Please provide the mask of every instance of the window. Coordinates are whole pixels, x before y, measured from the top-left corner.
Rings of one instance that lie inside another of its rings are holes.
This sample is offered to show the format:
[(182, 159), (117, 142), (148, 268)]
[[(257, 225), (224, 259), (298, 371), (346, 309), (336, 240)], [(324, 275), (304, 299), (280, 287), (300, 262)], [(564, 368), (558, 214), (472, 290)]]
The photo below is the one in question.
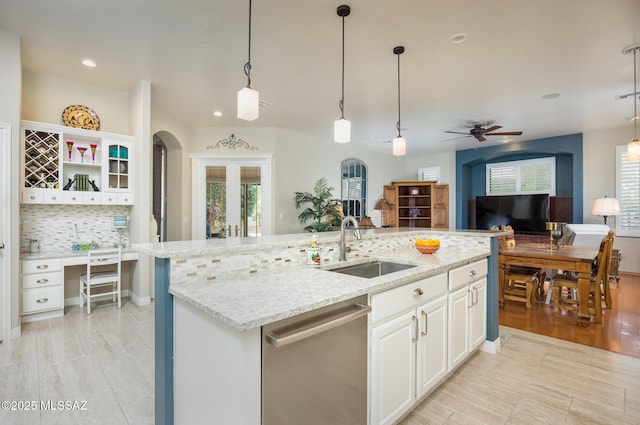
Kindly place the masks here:
[(555, 194), (555, 158), (551, 157), (527, 160), (513, 161), (489, 164), (486, 165), (486, 195), (531, 194), (547, 193), (553, 197)]
[(341, 195), (343, 206), (343, 210), (344, 216), (351, 215), (360, 220), (362, 217), (367, 215), (367, 206), (366, 202), (367, 194), (367, 166), (361, 161), (357, 159), (345, 159), (341, 165), (341, 183), (342, 181)]
[(418, 168), (418, 181), (434, 181), (438, 182), (440, 178), (440, 166), (429, 166), (431, 167)]
[(616, 147), (616, 195), (620, 204), (620, 215), (616, 217), (616, 232), (617, 236), (623, 236), (640, 237), (640, 162), (629, 162), (627, 155), (627, 145), (621, 145)]

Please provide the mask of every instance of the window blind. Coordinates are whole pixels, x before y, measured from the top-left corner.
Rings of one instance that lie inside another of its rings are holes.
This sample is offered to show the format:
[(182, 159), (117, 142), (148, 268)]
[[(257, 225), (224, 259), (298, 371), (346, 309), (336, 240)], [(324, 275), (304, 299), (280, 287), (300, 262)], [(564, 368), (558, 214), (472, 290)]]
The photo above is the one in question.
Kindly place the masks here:
[(512, 161), (492, 164), (487, 164), (486, 169), (486, 195), (523, 194), (547, 193), (553, 196), (555, 193), (555, 158), (549, 157), (529, 160)]
[(620, 204), (620, 214), (616, 218), (616, 234), (619, 236), (625, 236), (640, 237), (640, 162), (628, 162), (627, 149), (626, 145), (621, 145), (616, 147), (616, 195)]

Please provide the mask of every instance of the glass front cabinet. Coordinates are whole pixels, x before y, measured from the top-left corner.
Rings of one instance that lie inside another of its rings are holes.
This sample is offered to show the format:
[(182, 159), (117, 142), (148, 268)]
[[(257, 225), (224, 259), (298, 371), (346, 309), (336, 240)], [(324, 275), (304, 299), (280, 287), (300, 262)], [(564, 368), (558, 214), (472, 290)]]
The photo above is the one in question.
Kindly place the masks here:
[(133, 205), (132, 164), (134, 141), (133, 137), (35, 122), (23, 121), (21, 131), (21, 167), (23, 173), (21, 203), (53, 204), (57, 203), (72, 204), (104, 204)]

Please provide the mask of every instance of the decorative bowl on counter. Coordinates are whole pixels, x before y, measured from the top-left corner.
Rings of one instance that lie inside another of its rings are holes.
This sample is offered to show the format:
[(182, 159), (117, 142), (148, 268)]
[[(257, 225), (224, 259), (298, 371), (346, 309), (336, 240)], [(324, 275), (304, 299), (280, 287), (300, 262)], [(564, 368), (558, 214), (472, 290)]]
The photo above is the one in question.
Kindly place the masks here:
[(436, 239), (416, 239), (415, 246), (418, 251), (424, 254), (432, 254), (438, 251), (440, 247), (440, 241)]

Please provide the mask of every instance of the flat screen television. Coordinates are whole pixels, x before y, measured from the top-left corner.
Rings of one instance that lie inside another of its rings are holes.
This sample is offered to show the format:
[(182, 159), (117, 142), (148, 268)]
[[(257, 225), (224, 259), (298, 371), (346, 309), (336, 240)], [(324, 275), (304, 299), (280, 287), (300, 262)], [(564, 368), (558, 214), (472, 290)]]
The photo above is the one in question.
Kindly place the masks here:
[(476, 229), (488, 229), (493, 226), (511, 225), (515, 233), (542, 234), (546, 233), (546, 222), (550, 221), (549, 194), (534, 194), (532, 195), (512, 195), (490, 196), (480, 196), (476, 197)]

